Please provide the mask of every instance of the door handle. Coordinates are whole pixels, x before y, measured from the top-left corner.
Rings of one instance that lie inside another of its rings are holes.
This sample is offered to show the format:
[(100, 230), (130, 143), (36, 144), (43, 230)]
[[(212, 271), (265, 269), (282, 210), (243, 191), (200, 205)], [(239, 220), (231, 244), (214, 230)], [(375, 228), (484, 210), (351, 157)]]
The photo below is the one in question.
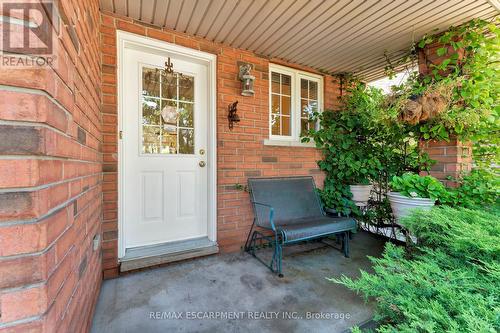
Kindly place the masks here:
[(199, 164), (200, 167), (205, 167), (206, 165), (205, 161), (200, 161)]

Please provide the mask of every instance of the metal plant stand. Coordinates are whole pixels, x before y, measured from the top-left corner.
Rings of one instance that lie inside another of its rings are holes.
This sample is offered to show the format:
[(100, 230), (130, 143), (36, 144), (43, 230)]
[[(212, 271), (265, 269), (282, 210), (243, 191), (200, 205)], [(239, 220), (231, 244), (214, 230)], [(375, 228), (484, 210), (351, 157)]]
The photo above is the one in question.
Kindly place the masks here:
[(358, 206), (362, 214), (362, 218), (358, 219), (359, 228), (374, 234), (383, 236), (391, 240), (405, 241), (405, 232), (401, 225), (397, 223), (388, 205), (386, 195), (389, 187), (388, 184), (387, 177), (381, 174), (377, 185), (372, 188), (372, 197), (365, 206)]

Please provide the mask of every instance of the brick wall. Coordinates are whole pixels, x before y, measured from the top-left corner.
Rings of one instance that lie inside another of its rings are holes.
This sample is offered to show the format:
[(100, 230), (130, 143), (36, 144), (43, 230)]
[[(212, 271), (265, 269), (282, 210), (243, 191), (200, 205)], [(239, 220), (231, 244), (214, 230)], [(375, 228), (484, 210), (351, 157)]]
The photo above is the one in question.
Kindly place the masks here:
[[(0, 332), (73, 332), (88, 331), (102, 278), (101, 250), (93, 250), (93, 238), (101, 233), (102, 191), (102, 173), (100, 95), (99, 12), (97, 0), (69, 0), (55, 2), (59, 12), (46, 27), (52, 32), (54, 60), (52, 66), (21, 67), (0, 65)], [(24, 34), (18, 25), (12, 29), (11, 38), (21, 40)], [(16, 11), (2, 15), (17, 15)]]
[[(323, 176), (317, 167), (316, 161), (321, 158), (320, 152), (313, 148), (264, 146), (262, 141), (268, 138), (268, 66), (270, 61), (306, 70), (306, 68), (258, 56), (250, 52), (229, 47), (173, 31), (163, 30), (108, 13), (102, 13), (101, 18), (102, 81), (103, 101), (102, 109), (103, 115), (104, 189), (103, 254), (104, 277), (112, 277), (118, 275), (117, 244), (117, 143), (116, 29), (122, 30), (207, 52), (217, 55), (217, 144), (218, 164), (217, 168), (218, 212), (218, 242), (223, 252), (239, 250), (244, 242), (253, 219), (253, 215), (247, 193), (236, 190), (234, 184), (245, 184), (248, 177), (268, 176), (313, 175), (318, 185), (323, 185)], [(240, 82), (237, 78), (239, 62), (251, 63), (254, 67), (252, 74), (256, 76), (255, 85), (255, 96), (246, 98), (240, 94)], [(333, 108), (338, 101), (338, 86), (329, 75), (324, 78), (325, 95), (325, 108)], [(238, 111), (241, 120), (230, 132), (227, 121), (227, 105), (235, 101), (239, 100)]]
[[(422, 142), (420, 145), (421, 149), (429, 154), (430, 158), (437, 162), (431, 168), (430, 174), (441, 181), (448, 186), (455, 186), (456, 182), (446, 179), (449, 177), (458, 178), (462, 173), (470, 171), (472, 166), (472, 147), (470, 143), (466, 144), (455, 139), (448, 141), (434, 141)], [(422, 172), (423, 176), (427, 174), (427, 172)]]
[[(464, 172), (470, 171), (472, 166), (472, 147), (471, 143), (464, 143), (454, 138), (449, 141), (437, 141), (421, 142), (420, 146), (423, 151), (428, 153), (430, 158), (437, 162), (431, 169), (430, 174), (448, 186), (455, 186), (456, 182), (446, 179), (449, 177), (458, 178)], [(459, 62), (463, 55), (463, 51), (459, 50), (455, 51), (450, 45), (448, 48), (448, 55), (438, 56), (436, 51), (443, 45), (436, 42), (426, 45), (424, 49), (419, 49), (418, 57), (419, 65), (419, 72), (423, 75), (428, 75), (432, 74), (432, 65), (438, 65), (451, 54), (457, 51)], [(443, 76), (447, 73), (441, 73)], [(427, 174), (425, 171), (421, 174)]]

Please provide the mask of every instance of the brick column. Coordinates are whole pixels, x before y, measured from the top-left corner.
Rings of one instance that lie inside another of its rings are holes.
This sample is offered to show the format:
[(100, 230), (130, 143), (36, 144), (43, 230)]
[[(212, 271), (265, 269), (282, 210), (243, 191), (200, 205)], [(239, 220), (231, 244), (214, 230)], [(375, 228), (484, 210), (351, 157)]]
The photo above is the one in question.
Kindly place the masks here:
[[(464, 143), (455, 138), (448, 141), (436, 141), (434, 140), (420, 143), (421, 150), (428, 153), (430, 158), (437, 162), (430, 170), (430, 175), (438, 179), (448, 186), (456, 186), (456, 182), (446, 180), (450, 176), (457, 179), (463, 172), (470, 171), (472, 166), (472, 147), (471, 143)], [(420, 75), (431, 75), (431, 64), (437, 65), (450, 55), (437, 56), (437, 49), (443, 45), (435, 42), (419, 50), (418, 57)], [(455, 51), (450, 45), (448, 48), (448, 55), (457, 52), (459, 55), (459, 59), (462, 59), (463, 54), (462, 50)], [(420, 174), (427, 174), (427, 172), (423, 172)]]
[[(43, 36), (51, 38), (52, 43), (39, 41), (33, 32), (29, 32), (29, 43), (41, 47), (48, 44), (47, 54), (37, 58), (37, 64), (29, 63), (32, 51), (0, 54), (0, 180), (0, 333), (29, 332), (43, 333), (62, 332), (90, 332), (93, 313), (102, 279), (101, 253), (102, 173), (102, 154), (99, 37), (97, 26), (99, 19), (99, 0), (67, 0), (63, 1), (13, 1), (23, 9), (8, 10), (7, 3), (2, 3), (2, 15), (16, 18), (16, 20), (3, 20), (4, 31), (8, 31), (1, 48), (6, 51), (11, 40), (17, 48), (23, 42), (32, 21), (25, 17), (41, 17)], [(52, 18), (44, 17), (43, 13), (52, 13)]]
[[(472, 162), (471, 152), (472, 148), (470, 143), (464, 143), (458, 140), (454, 139), (448, 142), (446, 141), (436, 141), (434, 140), (420, 143), (420, 147), (423, 151), (428, 153), (430, 158), (436, 161), (436, 164), (432, 166), (430, 173), (432, 176), (438, 179), (448, 186), (455, 186), (456, 182), (446, 179), (450, 176), (457, 179), (463, 172), (467, 172), (471, 170)], [(422, 175), (426, 175), (428, 172), (421, 172)]]

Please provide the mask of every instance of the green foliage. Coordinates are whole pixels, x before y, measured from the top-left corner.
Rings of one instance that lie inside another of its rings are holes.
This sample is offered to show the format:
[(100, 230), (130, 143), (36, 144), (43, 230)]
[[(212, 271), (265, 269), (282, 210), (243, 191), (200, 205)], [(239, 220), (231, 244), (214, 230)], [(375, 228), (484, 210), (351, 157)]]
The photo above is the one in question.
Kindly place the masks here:
[(436, 92), (440, 93), (444, 90), (449, 90), (449, 102), (445, 111), (415, 126), (415, 130), (426, 140), (432, 139), (447, 140), (452, 137), (457, 137), (462, 140), (472, 140), (475, 144), (476, 161), (482, 160), (487, 164), (498, 161), (500, 121), (499, 114), (500, 79), (499, 75), (500, 51), (500, 39), (496, 24), (482, 20), (476, 19), (458, 27), (451, 27), (441, 35), (435, 36), (426, 36), (418, 43), (418, 47), (423, 48), (427, 45), (435, 43), (442, 45), (437, 51), (437, 55), (446, 57), (439, 64), (430, 64), (431, 74), (426, 76), (413, 75), (408, 82), (397, 88), (398, 97), (391, 105), (393, 117), (398, 115), (404, 102), (413, 96), (419, 96), (429, 93)]
[(354, 80), (350, 84), (347, 95), (342, 99), (342, 107), (338, 110), (330, 110), (314, 116), (320, 123), (320, 130), (311, 129), (301, 141), (307, 142), (312, 138), (316, 144), (323, 151), (323, 160), (317, 162), (319, 166), (327, 175), (321, 196), (326, 206), (334, 209), (346, 215), (357, 208), (350, 199), (352, 195), (349, 190), (349, 185), (360, 184), (368, 184), (378, 181), (381, 175), (401, 174), (403, 171), (427, 169), (432, 163), (426, 154), (420, 154), (417, 149), (417, 142), (413, 137), (413, 133), (409, 132), (404, 126), (388, 122), (383, 103), (385, 97), (379, 89), (368, 87), (364, 84)]
[(371, 117), (373, 110), (380, 102), (382, 96), (379, 91), (372, 90), (368, 93), (365, 92), (366, 86), (357, 83), (351, 90), (349, 98), (344, 99), (342, 111), (326, 111), (316, 116), (321, 126), (319, 130), (310, 130), (307, 137), (302, 139), (309, 142), (309, 138), (313, 138), (317, 147), (322, 148), (324, 159), (318, 162), (319, 166), (327, 175), (321, 196), (326, 206), (335, 209), (344, 214), (349, 214), (355, 207), (350, 199), (351, 195), (349, 188), (349, 184), (368, 184), (377, 177), (382, 165), (376, 153), (375, 143), (371, 138), (371, 132), (373, 128), (373, 121)]
[(372, 274), (362, 271), (359, 279), (352, 279), (344, 276), (330, 281), (342, 284), (363, 295), (367, 299), (374, 298), (376, 302), (376, 319), (381, 325), (376, 331), (381, 332), (497, 332), (500, 328), (500, 263), (500, 224), (499, 216), (477, 211), (444, 207), (437, 207), (429, 211), (417, 211), (401, 222), (418, 238), (418, 243), (410, 250), (387, 243), (382, 258), (370, 258), (374, 265)]
[(236, 190), (247, 192), (249, 192), (249, 190), (248, 185), (243, 185), (238, 183), (237, 182), (234, 186)]
[(334, 177), (326, 177), (324, 184), (324, 188), (319, 193), (325, 207), (335, 209), (339, 213), (346, 216), (350, 215), (353, 212), (357, 213), (357, 208), (352, 200), (350, 200), (352, 195), (349, 189), (348, 185), (342, 183), (336, 182)]
[(448, 195), (447, 191), (443, 184), (435, 178), (431, 176), (419, 176), (418, 174), (410, 173), (406, 173), (401, 176), (393, 176), (390, 185), (393, 191), (398, 192), (408, 197), (421, 198), (430, 198), (436, 200), (444, 198)]
[(410, 232), (418, 238), (418, 248), (429, 248), (442, 251), (448, 255), (461, 260), (465, 262), (470, 260), (473, 263), (488, 262), (492, 262), (500, 259), (500, 216), (479, 210), (472, 210), (464, 208), (454, 208), (443, 206), (429, 211), (424, 211), (416, 212), (405, 218), (401, 222)]
[[(417, 47), (422, 48), (434, 43), (440, 43), (437, 54), (445, 58), (441, 63), (431, 66), (431, 74), (426, 77), (413, 72), (408, 81), (393, 89), (393, 95), (384, 96), (380, 90), (368, 87), (355, 78), (349, 77), (347, 93), (342, 98), (341, 108), (315, 115), (321, 126), (319, 130), (310, 130), (302, 141), (314, 139), (317, 147), (322, 149), (324, 158), (318, 163), (327, 176), (321, 196), (326, 206), (345, 214), (356, 211), (349, 189), (349, 184), (366, 184), (376, 182), (383, 187), (387, 179), (409, 172), (428, 171), (433, 163), (426, 154), (422, 154), (418, 148), (419, 141), (457, 139), (473, 141), (474, 147), (473, 151), (475, 164), (483, 169), (495, 162), (500, 165), (500, 130), (499, 103), (500, 83), (499, 72), (500, 42), (497, 25), (481, 20), (473, 20), (459, 27), (453, 27), (438, 36), (425, 36), (417, 45), (413, 45), (404, 62), (416, 55)], [(475, 173), (461, 180), (459, 189), (446, 191), (433, 180), (414, 178), (415, 183), (404, 184), (403, 192), (438, 198), (442, 204), (472, 207), (484, 202), (488, 204), (498, 203), (498, 181)], [(416, 121), (403, 121), (402, 110), (407, 110), (408, 102), (419, 99), (423, 103), (424, 97), (429, 100), (441, 101), (441, 111)], [(392, 74), (399, 63), (394, 66), (386, 55), (388, 63), (386, 70)], [(493, 190), (487, 188), (495, 182), (497, 187)]]
[(332, 111), (326, 111), (317, 117), (320, 119), (321, 129), (310, 133), (317, 145), (321, 147), (325, 155), (325, 159), (319, 163), (321, 169), (329, 173), (335, 173), (346, 184), (368, 184), (377, 177), (381, 166), (378, 156), (374, 152), (374, 143), (370, 140), (373, 127), (373, 120), (370, 116), (382, 97), (381, 93), (374, 89), (369, 92), (365, 91), (365, 85), (359, 84), (352, 89), (350, 95), (345, 101), (343, 108), (340, 112)]
[(459, 185), (457, 188), (450, 188), (448, 195), (447, 202), (449, 205), (488, 210), (500, 210), (500, 175), (498, 169), (483, 168), (478, 169), (473, 169), (470, 174), (466, 175), (461, 178), (456, 180)]

